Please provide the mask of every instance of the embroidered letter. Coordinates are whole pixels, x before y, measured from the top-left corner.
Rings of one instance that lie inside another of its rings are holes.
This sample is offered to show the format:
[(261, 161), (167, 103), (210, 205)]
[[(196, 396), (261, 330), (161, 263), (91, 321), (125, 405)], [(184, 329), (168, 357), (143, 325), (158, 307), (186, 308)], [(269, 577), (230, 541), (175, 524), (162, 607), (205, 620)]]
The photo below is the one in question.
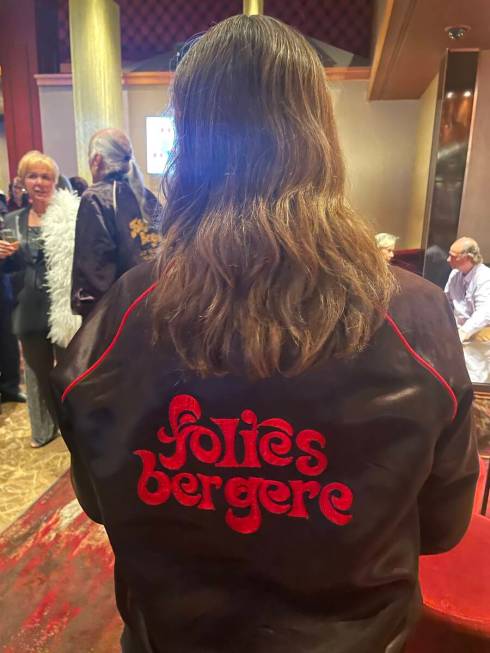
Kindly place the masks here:
[(162, 465), (168, 469), (179, 469), (186, 463), (186, 439), (190, 434), (192, 428), (185, 425), (194, 425), (201, 415), (201, 410), (199, 404), (195, 398), (189, 395), (178, 395), (171, 399), (169, 407), (169, 420), (171, 431), (171, 435), (167, 434), (165, 427), (161, 427), (157, 432), (157, 436), (160, 441), (165, 444), (170, 444), (175, 443), (175, 450), (173, 455), (169, 456), (159, 455), (159, 459)]
[[(262, 479), (254, 477), (246, 478), (236, 477), (228, 480), (225, 486), (225, 497), (228, 503), (231, 507), (226, 511), (225, 520), (229, 527), (238, 532), (244, 534), (248, 534), (256, 532), (260, 527), (262, 519), (261, 512), (258, 503), (257, 496), (258, 488)], [(248, 514), (243, 516), (239, 516), (235, 513), (234, 508), (248, 510)]]
[(288, 514), (288, 517), (309, 518), (309, 514), (305, 506), (304, 496), (306, 495), (310, 499), (314, 499), (320, 492), (320, 483), (316, 481), (311, 481), (293, 480), (288, 482), (292, 488), (293, 498), (293, 504), (291, 510)]
[(291, 425), (285, 420), (278, 418), (272, 418), (259, 423), (259, 427), (272, 427), (276, 429), (262, 436), (259, 441), (259, 449), (261, 456), (266, 463), (276, 466), (288, 466), (293, 460), (293, 456), (284, 456), (291, 451), (293, 430)]
[(320, 508), (325, 517), (338, 526), (343, 526), (350, 522), (352, 518), (352, 514), (343, 514), (352, 506), (353, 498), (353, 494), (349, 487), (342, 483), (330, 483), (323, 488), (320, 497), (319, 502)]
[(240, 434), (243, 440), (244, 452), (244, 457), (241, 467), (260, 468), (261, 464), (258, 457), (257, 450), (257, 440), (258, 436), (257, 415), (251, 410), (247, 409), (242, 412), (241, 417), (244, 423), (250, 425), (251, 428), (247, 429), (241, 429)]
[(239, 423), (239, 419), (235, 418), (228, 419), (224, 418), (220, 419), (212, 417), (210, 421), (217, 425), (223, 433), (224, 439), (224, 457), (216, 465), (216, 467), (238, 467), (238, 465), (235, 454), (235, 445), (237, 432), (237, 428)]
[[(217, 435), (210, 429), (195, 423), (201, 416), (201, 409), (197, 400), (189, 395), (178, 395), (172, 399), (169, 408), (169, 419), (172, 435), (168, 435), (163, 426), (157, 433), (158, 439), (165, 444), (175, 443), (175, 453), (170, 456), (159, 455), (160, 462), (166, 469), (180, 469), (185, 463), (187, 458), (186, 443), (190, 437), (190, 446), (195, 457), (202, 462), (214, 464), (221, 454), (221, 444)], [(208, 438), (211, 445), (209, 449), (202, 446), (202, 437)]]
[(212, 488), (214, 487), (218, 489), (222, 487), (223, 481), (221, 477), (217, 476), (209, 476), (197, 473), (197, 476), (201, 482), (202, 486), (202, 499), (197, 508), (204, 510), (216, 510), (213, 500), (212, 495)]
[(317, 431), (309, 429), (305, 429), (298, 433), (296, 440), (297, 447), (308, 455), (304, 456), (299, 456), (296, 461), (296, 466), (299, 472), (308, 476), (316, 476), (322, 473), (327, 467), (328, 462), (326, 454), (312, 447), (312, 443), (318, 443), (321, 449), (324, 449), (326, 445), (326, 439), (322, 434)]
[[(145, 450), (137, 450), (133, 452), (139, 456), (143, 464), (143, 469), (139, 478), (137, 488), (137, 492), (140, 499), (145, 503), (153, 506), (163, 504), (169, 499), (171, 489), (169, 477), (162, 471), (155, 470), (156, 460), (156, 455), (152, 452)], [(154, 486), (153, 490), (148, 487), (150, 483)]]
[(175, 498), (181, 505), (189, 507), (194, 506), (201, 501), (201, 494), (197, 492), (199, 485), (198, 479), (193, 474), (187, 473), (178, 473), (172, 480), (172, 491)]
[(285, 514), (290, 509), (291, 505), (290, 503), (283, 503), (291, 499), (291, 491), (289, 486), (285, 483), (279, 481), (269, 480), (263, 480), (263, 481), (259, 488), (259, 498), (261, 503), (265, 510), (274, 514)]
[[(197, 426), (192, 431), (190, 441), (190, 448), (196, 459), (204, 463), (213, 464), (217, 461), (221, 454), (222, 450), (221, 442), (217, 434), (213, 431), (205, 427)], [(206, 442), (209, 443), (209, 447), (204, 446)]]

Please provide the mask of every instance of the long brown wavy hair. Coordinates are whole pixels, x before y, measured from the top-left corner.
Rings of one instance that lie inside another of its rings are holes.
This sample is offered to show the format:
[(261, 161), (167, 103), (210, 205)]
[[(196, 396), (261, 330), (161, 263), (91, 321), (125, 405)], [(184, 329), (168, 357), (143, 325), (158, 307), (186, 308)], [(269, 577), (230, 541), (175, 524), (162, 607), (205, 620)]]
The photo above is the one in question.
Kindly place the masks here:
[(348, 356), (363, 349), (382, 320), (393, 286), (391, 273), (377, 250), (372, 231), (349, 207), (344, 196), (344, 168), (324, 71), (318, 57), (302, 35), (271, 17), (239, 15), (217, 24), (189, 48), (176, 70), (172, 96), (176, 136), (175, 154), (162, 183), (166, 199), (163, 218), (163, 244), (158, 262), (159, 282), (155, 307), (155, 326), (158, 337), (169, 336), (188, 367), (204, 377), (244, 371), (251, 378), (266, 378), (276, 373), (297, 376), (324, 356)]

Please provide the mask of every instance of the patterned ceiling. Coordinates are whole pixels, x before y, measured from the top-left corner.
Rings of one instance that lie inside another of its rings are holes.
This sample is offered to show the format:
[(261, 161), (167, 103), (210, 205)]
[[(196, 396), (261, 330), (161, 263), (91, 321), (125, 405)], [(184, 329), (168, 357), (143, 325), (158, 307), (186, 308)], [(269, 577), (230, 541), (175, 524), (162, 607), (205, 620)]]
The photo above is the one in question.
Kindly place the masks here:
[[(176, 43), (183, 42), (195, 34), (205, 31), (213, 24), (242, 11), (242, 0), (156, 0), (117, 0), (120, 7), (122, 54), (123, 61), (138, 61), (152, 57), (156, 54), (172, 50)], [(300, 30), (304, 34), (366, 58), (370, 57), (371, 32), (373, 16), (373, 0), (265, 0), (265, 13), (280, 19)], [(60, 61), (65, 62), (70, 60), (69, 45), (68, 0), (59, 0), (59, 37)]]

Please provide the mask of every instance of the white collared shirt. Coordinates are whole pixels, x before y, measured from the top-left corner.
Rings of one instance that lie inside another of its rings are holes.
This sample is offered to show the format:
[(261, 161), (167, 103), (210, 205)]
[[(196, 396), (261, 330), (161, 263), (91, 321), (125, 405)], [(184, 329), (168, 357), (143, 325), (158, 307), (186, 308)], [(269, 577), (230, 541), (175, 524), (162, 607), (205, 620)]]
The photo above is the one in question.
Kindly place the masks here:
[(445, 288), (445, 293), (453, 309), (454, 315), (459, 329), (462, 329), (468, 338), (490, 324), (490, 268), (479, 262), (466, 275), (457, 270), (452, 270)]

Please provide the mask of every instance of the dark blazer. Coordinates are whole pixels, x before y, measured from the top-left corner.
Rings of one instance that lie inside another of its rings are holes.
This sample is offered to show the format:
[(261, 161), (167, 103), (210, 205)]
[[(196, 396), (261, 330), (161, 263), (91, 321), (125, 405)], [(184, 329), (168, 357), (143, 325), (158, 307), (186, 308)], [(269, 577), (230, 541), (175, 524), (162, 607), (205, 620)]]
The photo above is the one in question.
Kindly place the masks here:
[(6, 228), (17, 229), (20, 237), (20, 247), (17, 253), (5, 260), (2, 267), (3, 271), (8, 274), (13, 291), (14, 307), (12, 318), (12, 327), (15, 334), (20, 337), (33, 333), (40, 333), (47, 332), (48, 328), (49, 297), (46, 285), (46, 269), (44, 257), (42, 250), (34, 257), (29, 247), (28, 224), (29, 207), (6, 214), (4, 220)]
[(72, 454), (72, 468), (78, 500), (91, 518), (104, 524), (114, 550), (117, 605), (141, 652), (304, 653), (311, 650), (350, 653), (399, 653), (418, 604), (418, 555), (447, 551), (461, 539), (469, 522), (479, 463), (470, 426), (472, 390), (452, 313), (440, 288), (400, 268), (393, 270), (400, 287), (386, 318), (362, 353), (346, 359), (327, 359), (296, 378), (275, 377), (254, 382), (237, 376), (202, 378), (187, 369), (166, 337), (154, 344), (151, 306), (158, 291), (150, 263), (129, 270), (102, 298), (71, 343), (64, 361), (54, 373), (63, 436)]

